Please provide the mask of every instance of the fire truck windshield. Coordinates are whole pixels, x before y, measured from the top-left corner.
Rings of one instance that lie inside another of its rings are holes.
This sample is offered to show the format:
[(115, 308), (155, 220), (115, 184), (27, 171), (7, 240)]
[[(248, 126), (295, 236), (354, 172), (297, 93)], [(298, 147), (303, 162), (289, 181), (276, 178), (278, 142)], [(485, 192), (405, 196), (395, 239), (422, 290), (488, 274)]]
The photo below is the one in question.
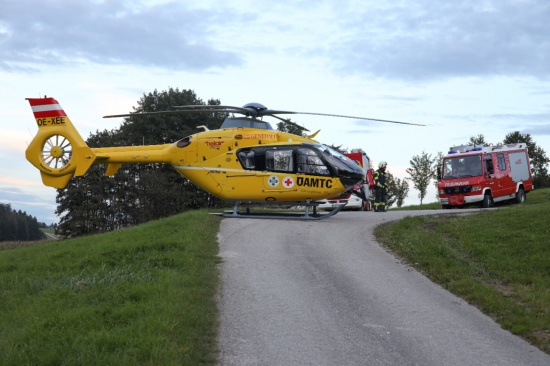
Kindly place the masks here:
[(481, 155), (470, 155), (468, 156), (463, 156), (449, 157), (444, 159), (443, 168), (443, 174), (442, 179), (452, 179), (469, 177), (482, 176), (482, 166)]

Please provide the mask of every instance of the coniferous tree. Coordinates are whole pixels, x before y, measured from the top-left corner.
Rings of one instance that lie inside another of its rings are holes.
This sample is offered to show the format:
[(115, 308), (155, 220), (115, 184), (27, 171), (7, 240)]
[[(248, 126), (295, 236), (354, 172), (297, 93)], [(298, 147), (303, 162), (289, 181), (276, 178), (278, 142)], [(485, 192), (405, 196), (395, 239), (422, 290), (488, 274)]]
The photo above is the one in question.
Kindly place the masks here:
[(304, 127), (297, 124), (297, 123), (293, 122), (289, 119), (285, 119), (287, 120), (282, 121), (277, 124), (277, 130), (283, 132), (285, 132), (301, 136), (306, 136), (309, 130)]
[(490, 143), (486, 142), (485, 138), (483, 134), (478, 134), (480, 135), (470, 137), (470, 139), (468, 143), (465, 144), (468, 145), (475, 145), (488, 146), (492, 145)]
[(0, 203), (0, 241), (32, 241), (44, 239), (45, 237), (44, 233), (40, 230), (40, 225), (35, 217), (33, 217), (20, 210), (18, 211), (13, 210), (10, 204), (6, 204)]

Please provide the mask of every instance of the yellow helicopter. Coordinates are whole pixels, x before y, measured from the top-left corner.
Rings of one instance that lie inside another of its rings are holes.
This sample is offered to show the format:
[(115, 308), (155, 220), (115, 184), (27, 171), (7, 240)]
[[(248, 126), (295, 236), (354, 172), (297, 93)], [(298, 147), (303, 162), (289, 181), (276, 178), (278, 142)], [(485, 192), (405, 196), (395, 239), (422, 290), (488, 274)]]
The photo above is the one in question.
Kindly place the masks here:
[[(218, 130), (205, 130), (183, 138), (173, 143), (157, 145), (91, 148), (86, 144), (57, 100), (50, 97), (38, 98), (28, 98), (39, 130), (26, 151), (26, 159), (40, 171), (44, 185), (62, 189), (67, 185), (72, 176), (83, 176), (93, 164), (107, 164), (105, 176), (113, 176), (122, 164), (161, 163), (170, 164), (183, 176), (199, 187), (217, 197), (234, 203), (233, 210), (222, 213), (223, 217), (260, 217), (314, 219), (321, 219), (332, 216), (342, 209), (344, 204), (325, 214), (316, 213), (317, 200), (335, 196), (351, 190), (365, 179), (365, 173), (355, 162), (344, 155), (314, 140), (315, 134), (306, 137), (274, 130), (269, 123), (259, 118), (271, 116), (284, 121), (278, 114), (306, 114), (361, 119), (413, 125), (419, 124), (359, 117), (317, 113), (271, 110), (258, 103), (250, 103), (242, 107), (211, 105), (178, 106), (176, 111), (134, 113), (104, 116), (108, 118), (173, 113), (214, 113), (239, 114), (244, 117), (227, 118)], [(273, 206), (305, 206), (305, 213), (252, 213), (249, 206), (241, 213), (238, 206), (251, 204)]]

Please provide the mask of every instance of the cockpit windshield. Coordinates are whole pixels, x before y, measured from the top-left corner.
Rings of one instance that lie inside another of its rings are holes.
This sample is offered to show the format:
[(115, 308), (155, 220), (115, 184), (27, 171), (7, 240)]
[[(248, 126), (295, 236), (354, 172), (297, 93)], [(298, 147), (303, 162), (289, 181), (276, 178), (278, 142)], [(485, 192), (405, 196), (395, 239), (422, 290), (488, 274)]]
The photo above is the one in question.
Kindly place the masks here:
[(339, 174), (343, 174), (345, 171), (349, 171), (352, 175), (359, 174), (364, 174), (364, 172), (360, 166), (356, 162), (345, 155), (325, 145), (319, 144), (317, 144), (311, 146), (320, 151), (325, 158), (334, 166), (339, 170)]
[(461, 156), (446, 158), (443, 163), (443, 179), (451, 179), (471, 177), (482, 176), (482, 166), (481, 155), (471, 155), (469, 156)]

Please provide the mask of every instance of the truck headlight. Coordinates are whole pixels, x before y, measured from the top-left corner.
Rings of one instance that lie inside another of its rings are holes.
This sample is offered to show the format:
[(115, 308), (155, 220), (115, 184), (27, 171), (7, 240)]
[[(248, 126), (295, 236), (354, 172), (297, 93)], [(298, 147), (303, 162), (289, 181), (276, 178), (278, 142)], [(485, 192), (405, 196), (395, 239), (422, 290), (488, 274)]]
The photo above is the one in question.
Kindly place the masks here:
[(482, 187), (480, 186), (473, 186), (472, 188), (472, 192), (481, 191), (482, 189)]

